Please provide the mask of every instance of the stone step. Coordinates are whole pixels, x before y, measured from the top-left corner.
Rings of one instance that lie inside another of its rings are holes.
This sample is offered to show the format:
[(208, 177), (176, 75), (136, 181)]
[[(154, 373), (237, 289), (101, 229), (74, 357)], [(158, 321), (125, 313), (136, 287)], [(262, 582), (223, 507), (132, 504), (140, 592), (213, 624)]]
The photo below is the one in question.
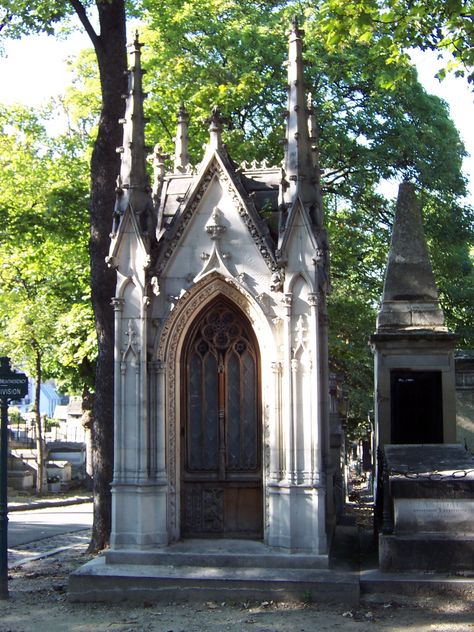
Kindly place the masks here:
[(243, 552), (206, 552), (205, 554), (197, 552), (180, 552), (166, 548), (162, 550), (142, 551), (107, 551), (106, 556), (107, 564), (133, 564), (170, 566), (179, 567), (186, 566), (191, 567), (198, 566), (203, 567), (281, 569), (324, 569), (328, 567), (328, 559), (327, 555), (288, 554), (279, 552), (271, 553)]
[(474, 566), (474, 534), (454, 533), (421, 533), (406, 535), (379, 535), (379, 565), (381, 570), (390, 572), (405, 571), (416, 569), (420, 571), (471, 571)]
[(337, 572), (327, 569), (317, 569), (246, 568), (199, 566), (173, 566), (106, 563), (105, 557), (101, 556), (89, 562), (72, 573), (69, 578), (68, 600), (76, 602), (131, 601), (148, 601), (153, 602), (166, 600), (187, 601), (213, 600), (222, 601), (232, 600), (249, 601), (273, 600), (284, 601), (290, 600), (324, 602), (336, 602), (352, 605), (359, 603), (359, 585), (358, 574)]
[(465, 576), (445, 573), (395, 572), (385, 573), (377, 569), (372, 569), (360, 572), (360, 595), (362, 601), (373, 603), (386, 603), (394, 600), (400, 603), (426, 605), (426, 600), (430, 598), (436, 599), (438, 603), (442, 600), (472, 601), (474, 594), (474, 571)]
[(234, 568), (276, 568), (323, 569), (328, 568), (328, 556), (304, 553), (290, 553), (278, 548), (268, 546), (259, 540), (223, 538), (213, 540), (209, 539), (189, 538), (162, 547), (139, 551), (131, 549), (111, 550), (105, 554), (107, 563), (114, 564), (133, 564), (175, 566), (192, 566)]

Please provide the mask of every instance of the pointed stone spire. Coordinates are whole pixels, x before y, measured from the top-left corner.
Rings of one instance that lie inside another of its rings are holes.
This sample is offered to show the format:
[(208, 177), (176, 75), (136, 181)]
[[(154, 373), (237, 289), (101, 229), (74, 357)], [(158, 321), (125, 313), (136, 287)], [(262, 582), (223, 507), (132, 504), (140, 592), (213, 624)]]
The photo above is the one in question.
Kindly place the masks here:
[(377, 321), (377, 330), (388, 330), (412, 329), (445, 331), (443, 314), (438, 302), (438, 292), (430, 261), (422, 223), (421, 209), (412, 183), (404, 182), (400, 184), (392, 233), (391, 243), (385, 277), (382, 304)]
[(177, 172), (185, 173), (190, 168), (190, 157), (188, 151), (188, 128), (189, 116), (182, 102), (178, 112), (178, 116), (177, 131), (175, 139), (175, 145), (174, 168)]
[(141, 44), (136, 33), (135, 39), (131, 47), (132, 65), (128, 72), (128, 90), (124, 97), (126, 102), (125, 117), (120, 121), (123, 125), (123, 146), (117, 149), (121, 154), (121, 169), (117, 184), (117, 192), (116, 213), (123, 214), (129, 204), (136, 213), (143, 213), (149, 206), (151, 189), (146, 167), (146, 153), (144, 133), (145, 121), (143, 110), (143, 103), (145, 96), (142, 89)]
[(315, 110), (313, 104), (312, 97), (311, 93), (308, 93), (307, 100), (308, 124), (308, 128), (309, 138), (313, 159), (313, 165), (315, 168), (315, 174), (318, 174), (319, 170), (319, 158), (318, 145), (317, 122)]
[(315, 195), (317, 198), (317, 206), (318, 224), (322, 226), (323, 221), (322, 216), (321, 180), (321, 173), (319, 157), (319, 142), (317, 120), (316, 113), (314, 107), (311, 93), (309, 93), (307, 99), (308, 125), (309, 140), (311, 148), (314, 180), (314, 184), (316, 189)]
[(304, 75), (304, 68), (302, 54), (303, 37), (304, 33), (299, 27), (295, 16), (289, 35), (288, 88), (288, 107), (286, 132), (284, 169), (289, 185), (284, 196), (286, 204), (292, 204), (299, 195), (305, 205), (309, 206), (317, 202), (315, 186), (316, 182), (312, 148), (308, 126), (308, 110), (305, 96)]
[(222, 145), (222, 137), (223, 121), (219, 107), (216, 104), (212, 109), (211, 115), (207, 122), (209, 123), (209, 127), (210, 139), (209, 145), (211, 149), (221, 149)]

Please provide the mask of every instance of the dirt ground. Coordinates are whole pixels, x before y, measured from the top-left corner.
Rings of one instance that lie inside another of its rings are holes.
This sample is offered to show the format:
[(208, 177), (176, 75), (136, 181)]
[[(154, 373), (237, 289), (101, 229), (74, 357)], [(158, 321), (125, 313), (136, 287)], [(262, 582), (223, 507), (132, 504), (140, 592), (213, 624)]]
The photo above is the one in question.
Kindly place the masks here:
[(75, 548), (58, 551), (53, 555), (33, 561), (21, 560), (21, 565), (11, 569), (9, 582), (10, 598), (0, 602), (0, 632), (152, 632), (364, 632), (383, 630), (393, 632), (474, 632), (474, 607), (472, 603), (460, 602), (431, 602), (417, 607), (398, 604), (392, 601), (378, 605), (367, 604), (356, 609), (349, 609), (340, 604), (272, 603), (220, 603), (216, 602), (194, 603), (86, 604), (68, 603), (67, 584), (69, 573), (90, 558), (85, 552), (87, 542), (85, 537)]

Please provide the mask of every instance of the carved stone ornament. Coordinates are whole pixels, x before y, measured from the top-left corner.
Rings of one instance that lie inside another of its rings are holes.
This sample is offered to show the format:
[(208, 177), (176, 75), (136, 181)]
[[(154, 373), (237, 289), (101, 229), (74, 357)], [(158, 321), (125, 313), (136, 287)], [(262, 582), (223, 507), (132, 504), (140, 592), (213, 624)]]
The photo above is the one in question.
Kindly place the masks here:
[(312, 292), (308, 294), (307, 299), (308, 304), (312, 307), (317, 307), (319, 303), (320, 299), (320, 298), (317, 292)]
[(125, 363), (127, 356), (131, 354), (136, 358), (137, 358), (139, 354), (138, 347), (138, 340), (137, 342), (138, 335), (133, 320), (129, 319), (128, 323), (127, 328), (124, 332), (124, 336), (126, 340), (122, 354), (122, 362)]
[(206, 226), (206, 231), (210, 236), (212, 240), (216, 240), (220, 238), (222, 234), (226, 231), (226, 227), (221, 224), (222, 213), (218, 207), (214, 207), (211, 217), (211, 219)]
[(258, 302), (267, 316), (272, 316), (274, 313), (272, 307), (273, 302), (270, 296), (266, 292), (262, 292), (255, 297)]
[(108, 267), (112, 269), (117, 269), (118, 265), (118, 263), (117, 259), (113, 256), (106, 256), (105, 259), (105, 261)]
[(296, 348), (300, 347), (304, 348), (306, 347), (307, 335), (308, 327), (307, 329), (306, 317), (303, 315), (299, 315), (295, 328), (295, 338)]
[(271, 279), (270, 290), (273, 292), (279, 292), (283, 290), (284, 279), (285, 277), (285, 272), (283, 268), (279, 268), (272, 273)]
[(204, 176), (200, 186), (195, 193), (191, 202), (179, 219), (179, 224), (170, 243), (156, 269), (156, 273), (161, 276), (176, 248), (189, 222), (194, 214), (205, 194), (213, 178), (217, 175), (219, 179), (226, 187), (228, 193), (237, 209), (240, 216), (247, 228), (251, 237), (259, 251), (268, 268), (272, 271), (278, 271), (279, 267), (272, 253), (269, 249), (263, 236), (245, 207), (238, 192), (237, 191), (233, 182), (217, 160), (216, 159)]
[(155, 275), (153, 276), (152, 276), (150, 280), (150, 284), (152, 289), (152, 291), (155, 296), (159, 296), (160, 292), (159, 280), (157, 276)]
[(115, 312), (121, 312), (123, 308), (123, 306), (125, 302), (123, 298), (115, 297), (111, 299), (111, 305), (112, 305)]

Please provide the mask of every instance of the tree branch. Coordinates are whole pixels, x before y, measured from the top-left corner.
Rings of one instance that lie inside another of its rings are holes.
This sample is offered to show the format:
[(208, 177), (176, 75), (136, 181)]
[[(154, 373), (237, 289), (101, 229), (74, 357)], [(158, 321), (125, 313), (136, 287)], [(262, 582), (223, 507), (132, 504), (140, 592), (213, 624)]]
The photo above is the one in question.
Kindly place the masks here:
[(91, 41), (95, 49), (100, 45), (100, 39), (98, 35), (92, 25), (87, 15), (84, 5), (78, 0), (69, 0), (75, 11), (86, 32), (91, 40)]

